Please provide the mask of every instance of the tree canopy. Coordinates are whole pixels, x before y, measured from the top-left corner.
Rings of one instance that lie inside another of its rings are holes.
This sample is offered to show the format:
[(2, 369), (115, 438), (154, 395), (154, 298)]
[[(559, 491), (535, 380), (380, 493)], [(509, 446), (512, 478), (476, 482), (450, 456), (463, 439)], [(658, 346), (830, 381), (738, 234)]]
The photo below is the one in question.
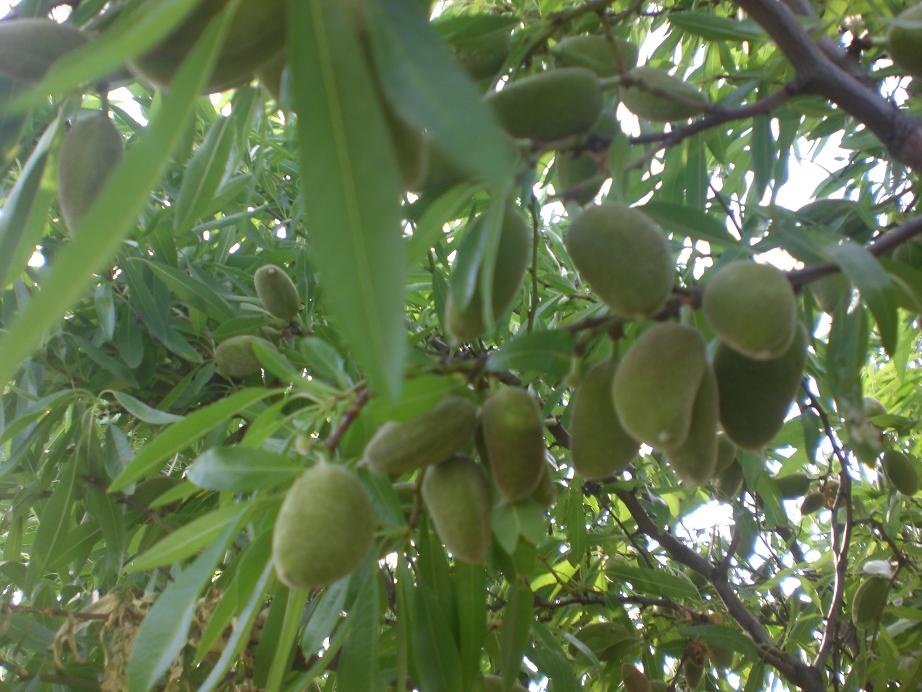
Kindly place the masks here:
[(922, 10), (897, 2), (558, 0), (19, 0), (0, 27), (0, 687), (13, 690), (610, 690), (917, 689), (922, 681), (921, 337), (922, 255), (918, 175), (922, 167)]

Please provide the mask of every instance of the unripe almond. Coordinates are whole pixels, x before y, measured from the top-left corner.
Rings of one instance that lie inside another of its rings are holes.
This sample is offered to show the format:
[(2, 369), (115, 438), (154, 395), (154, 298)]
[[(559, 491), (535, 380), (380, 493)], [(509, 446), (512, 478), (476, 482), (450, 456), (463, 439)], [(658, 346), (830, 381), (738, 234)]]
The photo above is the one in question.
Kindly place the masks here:
[(309, 590), (324, 587), (349, 574), (359, 567), (367, 555), (373, 542), (374, 520), (372, 505), (363, 487), (352, 473), (340, 466), (321, 463), (304, 472), (294, 483), (282, 503), (273, 531), (272, 557), (278, 579), (291, 588)]
[(483, 405), (481, 412), (481, 429), (491, 472), (498, 490), (504, 502), (510, 503), (525, 499), (531, 495), (538, 485), (543, 468), (545, 447), (543, 421), (538, 405), (526, 390), (514, 387), (507, 387), (492, 394)]
[(913, 458), (898, 450), (886, 450), (882, 457), (882, 466), (886, 476), (897, 490), (904, 495), (911, 497), (918, 492), (920, 483), (917, 463)]
[(863, 581), (856, 591), (852, 601), (851, 616), (853, 624), (857, 627), (865, 627), (877, 623), (887, 603), (890, 587), (890, 580), (882, 576), (870, 576)]
[(473, 564), (482, 564), (485, 559), (490, 537), (490, 516), (491, 508), (489, 484), (483, 468), (471, 459), (463, 456), (457, 456), (426, 469), (421, 488), (422, 496), (437, 533), (448, 550), (460, 561)]
[(260, 373), (262, 367), (252, 348), (254, 343), (259, 342), (267, 346), (272, 347), (268, 341), (252, 335), (241, 335), (226, 339), (217, 346), (215, 353), (215, 360), (218, 371), (226, 377), (237, 379)]
[(300, 298), (295, 284), (283, 269), (273, 264), (269, 264), (261, 267), (255, 272), (254, 281), (256, 292), (263, 306), (270, 314), (281, 319), (290, 320), (297, 314), (300, 308)]
[[(640, 117), (655, 122), (666, 122), (687, 119), (706, 110), (708, 106), (707, 98), (697, 87), (670, 75), (664, 71), (645, 66), (632, 69), (629, 75), (651, 89), (640, 86), (632, 86), (621, 90), (621, 101), (631, 112)], [(671, 99), (656, 92), (662, 92), (677, 96), (679, 99)]]
[(71, 232), (75, 230), (86, 213), (93, 204), (122, 156), (124, 147), (121, 136), (105, 113), (97, 113), (77, 120), (65, 136), (60, 149), (57, 178), (59, 206), (66, 225)]
[(0, 22), (0, 74), (21, 82), (34, 82), (43, 78), (49, 68), (64, 55), (81, 46), (86, 42), (87, 38), (77, 27), (42, 18), (22, 18)]

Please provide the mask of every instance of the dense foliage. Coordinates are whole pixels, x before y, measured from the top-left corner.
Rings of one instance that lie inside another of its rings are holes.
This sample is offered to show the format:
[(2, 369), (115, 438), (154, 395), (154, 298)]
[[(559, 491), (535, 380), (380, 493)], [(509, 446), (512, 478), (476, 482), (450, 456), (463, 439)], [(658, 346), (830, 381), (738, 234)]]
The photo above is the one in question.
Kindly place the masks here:
[(922, 130), (914, 71), (922, 70), (920, 27), (900, 2), (533, 0), (229, 0), (21, 0), (0, 27), (0, 547), (0, 685), (3, 689), (532, 690), (917, 689), (922, 681), (922, 505), (919, 500), (922, 217), (917, 217)]

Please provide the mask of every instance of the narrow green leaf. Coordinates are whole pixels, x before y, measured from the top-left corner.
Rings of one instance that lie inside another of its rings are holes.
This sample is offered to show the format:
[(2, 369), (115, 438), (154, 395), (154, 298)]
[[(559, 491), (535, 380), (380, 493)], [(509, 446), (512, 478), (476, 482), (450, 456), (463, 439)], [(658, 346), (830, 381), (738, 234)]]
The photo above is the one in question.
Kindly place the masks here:
[(213, 23), (204, 34), (179, 71), (157, 115), (113, 171), (98, 198), (75, 230), (73, 240), (59, 253), (39, 292), (35, 294), (6, 334), (0, 337), (0, 382), (5, 383), (48, 331), (93, 282), (92, 272), (105, 266), (115, 253), (146, 203), (162, 172), (189, 116), (216, 55), (230, 16), (225, 10), (223, 21)]
[(530, 627), (533, 619), (534, 595), (527, 587), (511, 585), (509, 595), (504, 614), (503, 623), (500, 639), (501, 650), (500, 659), (500, 668), (505, 688), (509, 690), (517, 677), (521, 667), (523, 655), (528, 644)]
[(430, 587), (423, 583), (418, 583), (415, 592), (415, 650), (421, 678), (418, 682), (423, 692), (462, 692), (461, 662), (457, 646), (444, 613), (444, 607)]
[(573, 349), (577, 341), (577, 335), (572, 332), (564, 330), (527, 332), (516, 338), (491, 355), (487, 363), (487, 369), (495, 372), (506, 371), (515, 371), (528, 376), (547, 376), (555, 379), (565, 375), (570, 371)]
[(179, 421), (183, 419), (183, 417), (153, 408), (126, 392), (112, 390), (112, 394), (119, 404), (134, 417), (144, 422), (154, 425), (165, 425)]
[(237, 314), (231, 306), (206, 283), (170, 266), (141, 258), (132, 258), (131, 261), (142, 262), (148, 266), (166, 286), (176, 294), (179, 298), (193, 307), (200, 309), (217, 322), (224, 323), (234, 318)]
[(182, 561), (213, 541), (232, 523), (237, 523), (250, 512), (252, 505), (235, 503), (217, 509), (197, 518), (172, 532), (148, 550), (130, 562), (124, 570), (128, 573), (144, 571)]
[(329, 637), (340, 620), (349, 585), (349, 578), (344, 578), (329, 586), (320, 596), (315, 599), (308, 622), (304, 629), (300, 644), (304, 657), (309, 658), (319, 650), (325, 640)]
[(186, 166), (181, 187), (176, 202), (174, 221), (174, 230), (184, 231), (200, 218), (206, 210), (210, 208), (215, 194), (225, 173), (233, 141), (233, 131), (230, 118), (220, 116), (211, 126), (203, 142), (197, 149)]
[(301, 589), (288, 590), (285, 615), (280, 634), (276, 640), (271, 642), (272, 647), (276, 653), (271, 666), (266, 684), (266, 691), (271, 692), (276, 692), (281, 689), (284, 677), (287, 672), (294, 644), (301, 624), (304, 607), (308, 594)]
[(606, 567), (606, 573), (615, 583), (630, 582), (635, 590), (640, 592), (680, 599), (697, 597), (698, 593), (696, 588), (688, 579), (671, 574), (661, 569), (656, 569), (632, 566), (620, 561), (612, 561)]
[(876, 320), (884, 348), (891, 357), (896, 353), (899, 326), (895, 291), (889, 275), (874, 256), (866, 248), (849, 241), (825, 248), (825, 253), (830, 260), (840, 266), (847, 277), (859, 290), (863, 299)]
[(669, 18), (670, 23), (688, 33), (710, 40), (750, 41), (762, 39), (766, 37), (764, 30), (755, 22), (750, 19), (740, 21), (717, 15), (712, 12), (704, 12), (684, 11), (670, 13)]
[(408, 122), (431, 133), (431, 137), (450, 158), (495, 186), (502, 184), (512, 172), (514, 160), (508, 137), (502, 130), (495, 115), (483, 101), (478, 88), (460, 67), (445, 44), (439, 39), (415, 0), (371, 0), (367, 5), (373, 20), (369, 22), (376, 67), (390, 105)]
[(186, 477), (200, 487), (211, 490), (247, 491), (284, 484), (293, 480), (302, 468), (282, 454), (269, 452), (261, 449), (237, 446), (226, 448), (213, 448), (206, 451), (197, 458), (186, 471)]
[(379, 594), (377, 564), (373, 559), (369, 559), (360, 570), (353, 575), (353, 581), (358, 583), (357, 594), (349, 614), (350, 629), (340, 654), (340, 665), (337, 670), (337, 688), (344, 690), (365, 690), (372, 692), (384, 689), (378, 671), (377, 651), (380, 630), (379, 613)]
[(666, 232), (674, 232), (697, 239), (710, 241), (718, 243), (722, 246), (736, 244), (736, 240), (728, 233), (724, 225), (714, 217), (701, 210), (669, 202), (651, 201), (638, 208), (659, 223)]
[(276, 393), (273, 389), (250, 388), (243, 390), (203, 408), (173, 424), (142, 448), (131, 462), (112, 482), (109, 488), (110, 492), (121, 490), (128, 485), (153, 473), (163, 461), (205, 435), (215, 426), (253, 404)]
[(223, 535), (201, 554), (190, 566), (171, 581), (148, 612), (135, 637), (126, 672), (127, 692), (145, 692), (154, 686), (186, 644), (188, 633), (201, 591), (209, 581), (230, 540), (235, 536), (238, 526), (227, 526)]
[(69, 461), (54, 489), (51, 496), (42, 508), (39, 517), (39, 526), (32, 545), (26, 579), (29, 589), (43, 576), (46, 564), (49, 560), (67, 541), (73, 502), (75, 501), (78, 458), (73, 456)]
[(453, 583), (456, 596), (456, 602), (458, 626), (458, 639), (463, 689), (475, 689), (475, 683), (479, 675), (481, 652), (486, 636), (487, 613), (486, 594), (486, 573), (482, 566), (456, 562), (453, 573)]
[(405, 345), (403, 328), (405, 252), (400, 223), (398, 172), (385, 121), (375, 97), (371, 76), (362, 61), (362, 50), (339, 0), (318, 0), (309, 3), (289, 1), (289, 52), (295, 110), (298, 114), (300, 177), (311, 241), (317, 266), (322, 268), (321, 281), (330, 309), (374, 389), (386, 397), (397, 396), (402, 379)]

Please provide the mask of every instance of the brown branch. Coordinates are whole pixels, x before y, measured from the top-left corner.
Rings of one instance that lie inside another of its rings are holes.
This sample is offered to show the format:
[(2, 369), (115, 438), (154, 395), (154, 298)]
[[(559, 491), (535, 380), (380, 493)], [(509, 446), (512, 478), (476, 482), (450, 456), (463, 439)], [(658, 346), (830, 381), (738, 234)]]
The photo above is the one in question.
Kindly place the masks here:
[(760, 658), (777, 669), (785, 679), (809, 692), (822, 692), (825, 688), (820, 671), (779, 649), (764, 627), (742, 602), (720, 569), (692, 550), (670, 533), (659, 529), (634, 495), (620, 490), (617, 495), (625, 505), (642, 532), (660, 544), (673, 559), (696, 571), (708, 580), (724, 604), (728, 612), (756, 644)]
[(334, 450), (339, 444), (341, 440), (360, 413), (370, 398), (370, 392), (367, 388), (363, 388), (359, 392), (355, 400), (345, 413), (338, 426), (333, 433), (324, 440), (324, 446), (329, 450)]
[(757, 22), (764, 28), (788, 59), (808, 91), (825, 96), (873, 132), (893, 157), (913, 169), (922, 170), (922, 121), (903, 113), (896, 105), (886, 100), (873, 88), (855, 76), (853, 72), (844, 68), (839, 55), (842, 51), (836, 47), (835, 60), (827, 54), (829, 45), (820, 46), (809, 35), (793, 11), (779, 0), (738, 0), (738, 4)]
[(99, 613), (72, 611), (61, 609), (33, 607), (20, 605), (9, 603), (2, 603), (0, 606), (0, 613), (22, 613), (47, 617), (64, 617), (87, 621), (104, 621), (109, 619), (110, 615), (106, 613)]

